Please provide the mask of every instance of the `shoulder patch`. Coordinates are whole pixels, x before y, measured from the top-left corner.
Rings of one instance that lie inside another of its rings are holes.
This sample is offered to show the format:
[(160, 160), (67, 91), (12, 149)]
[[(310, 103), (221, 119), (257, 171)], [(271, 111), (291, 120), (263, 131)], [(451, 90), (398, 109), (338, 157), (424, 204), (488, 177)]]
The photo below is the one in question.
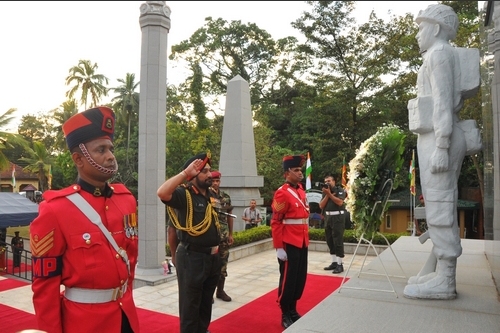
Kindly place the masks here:
[(275, 200), (274, 200), (272, 204), (274, 211), (279, 213), (281, 211), (285, 208), (286, 204), (285, 202), (279, 202)]
[(32, 256), (32, 266), (33, 277), (40, 278), (48, 278), (60, 275), (62, 274), (62, 256), (54, 257), (38, 257)]
[(33, 256), (40, 257), (45, 255), (54, 245), (54, 230), (50, 230), (46, 235), (41, 236), (37, 234), (35, 234), (30, 236), (30, 245)]

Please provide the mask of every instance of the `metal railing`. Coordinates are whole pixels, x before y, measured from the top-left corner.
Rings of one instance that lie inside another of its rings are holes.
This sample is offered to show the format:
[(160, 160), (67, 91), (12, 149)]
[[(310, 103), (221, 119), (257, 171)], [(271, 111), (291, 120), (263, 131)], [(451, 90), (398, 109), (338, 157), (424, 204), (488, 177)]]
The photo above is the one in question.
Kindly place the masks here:
[(30, 251), (23, 249), (20, 255), (20, 263), (19, 267), (14, 267), (14, 254), (12, 250), (10, 245), (0, 245), (0, 273), (11, 275), (32, 282), (32, 255)]

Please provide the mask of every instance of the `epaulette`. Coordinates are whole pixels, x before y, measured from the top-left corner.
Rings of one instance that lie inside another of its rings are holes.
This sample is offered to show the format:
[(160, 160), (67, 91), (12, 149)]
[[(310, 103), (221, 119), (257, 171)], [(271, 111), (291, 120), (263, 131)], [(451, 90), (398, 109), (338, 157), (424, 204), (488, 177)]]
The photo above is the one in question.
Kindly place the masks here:
[(131, 194), (130, 190), (123, 184), (119, 183), (113, 183), (115, 184), (110, 184), (110, 186), (113, 190), (113, 193), (116, 194)]
[(69, 187), (59, 190), (50, 190), (46, 191), (43, 193), (43, 197), (47, 202), (56, 199), (56, 198), (65, 197), (69, 195), (80, 191), (81, 190), (80, 186), (75, 184)]

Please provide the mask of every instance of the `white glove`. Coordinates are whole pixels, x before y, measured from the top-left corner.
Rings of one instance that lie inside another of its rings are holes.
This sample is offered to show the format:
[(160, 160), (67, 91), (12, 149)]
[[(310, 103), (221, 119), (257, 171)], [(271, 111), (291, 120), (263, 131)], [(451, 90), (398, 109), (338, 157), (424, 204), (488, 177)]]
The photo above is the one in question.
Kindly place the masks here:
[(286, 251), (282, 248), (278, 248), (277, 251), (277, 257), (278, 259), (283, 261), (287, 261), (287, 255)]

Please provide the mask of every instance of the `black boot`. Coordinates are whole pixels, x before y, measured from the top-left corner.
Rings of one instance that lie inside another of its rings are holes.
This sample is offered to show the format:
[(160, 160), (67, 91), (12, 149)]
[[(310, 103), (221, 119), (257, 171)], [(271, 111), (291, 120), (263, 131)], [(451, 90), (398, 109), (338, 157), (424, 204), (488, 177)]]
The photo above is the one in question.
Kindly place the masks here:
[(219, 281), (217, 288), (216, 295), (217, 298), (221, 299), (226, 302), (230, 302), (232, 300), (231, 297), (226, 294), (224, 290), (225, 278), (225, 277), (221, 275)]
[(294, 301), (291, 306), (291, 310), (289, 311), (290, 317), (293, 322), (295, 322), (302, 317), (301, 316), (297, 311), (296, 308), (297, 301)]
[(282, 304), (281, 309), (281, 326), (286, 329), (287, 328), (291, 326), (292, 326), (293, 322), (292, 318), (290, 316), (290, 307), (288, 306), (283, 306)]
[(343, 272), (344, 271), (343, 266), (343, 264), (338, 264), (336, 268), (331, 272), (334, 274), (338, 274)]
[(324, 266), (324, 270), (334, 270), (337, 266), (337, 262), (332, 262), (329, 266), (325, 267)]

